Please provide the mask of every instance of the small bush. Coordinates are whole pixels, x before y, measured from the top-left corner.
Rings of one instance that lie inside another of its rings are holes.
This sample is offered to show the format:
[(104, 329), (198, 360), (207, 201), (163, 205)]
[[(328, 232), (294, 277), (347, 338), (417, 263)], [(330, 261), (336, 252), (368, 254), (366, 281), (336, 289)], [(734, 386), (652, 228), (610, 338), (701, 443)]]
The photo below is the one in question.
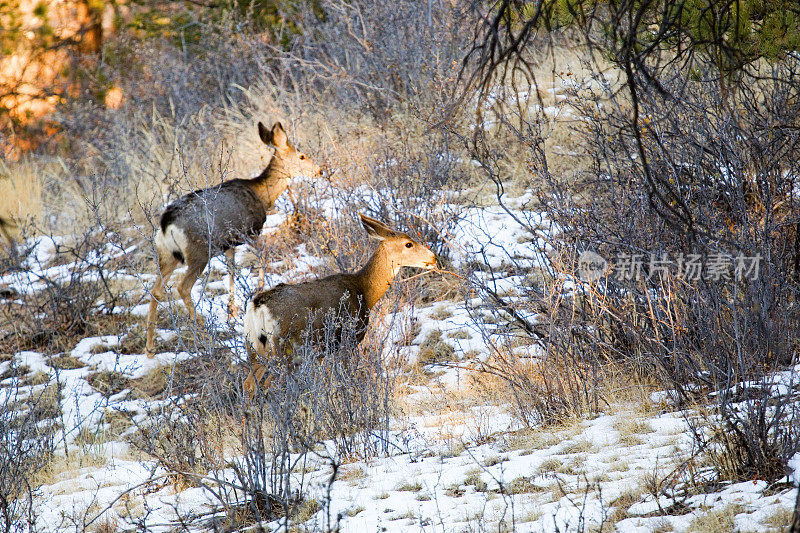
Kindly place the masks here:
[(547, 488), (536, 485), (530, 477), (523, 476), (514, 479), (506, 485), (506, 491), (510, 494), (537, 493), (548, 490)]
[(6, 394), (7, 401), (0, 405), (0, 493), (3, 497), (3, 504), (0, 510), (0, 518), (6, 530), (22, 530), (35, 519), (34, 494), (38, 487), (36, 479), (39, 472), (46, 468), (52, 458), (55, 447), (54, 436), (55, 424), (42, 423), (60, 415), (60, 397), (56, 386), (50, 386), (32, 394), (24, 401), (14, 401), (15, 394)]
[(721, 533), (735, 530), (735, 524), (734, 519), (735, 515), (744, 512), (744, 508), (738, 504), (730, 504), (722, 508), (708, 511), (708, 512), (699, 516), (693, 520), (686, 529), (687, 533)]
[(64, 370), (71, 370), (85, 367), (88, 365), (79, 359), (79, 358), (64, 354), (56, 357), (52, 357), (48, 359), (47, 364), (53, 368)]
[(418, 492), (422, 490), (422, 485), (417, 481), (407, 481), (398, 485), (395, 490), (399, 491)]
[(93, 388), (105, 396), (108, 397), (119, 393), (130, 386), (129, 379), (125, 377), (122, 373), (116, 371), (106, 370), (93, 373), (88, 375), (86, 379)]
[(438, 329), (430, 332), (420, 346), (418, 360), (420, 364), (435, 364), (453, 360), (455, 352), (454, 348), (450, 345), (442, 340), (442, 332)]
[(465, 485), (469, 485), (473, 486), (476, 492), (485, 492), (488, 490), (488, 486), (486, 482), (481, 479), (480, 473), (475, 473), (466, 477), (463, 483)]
[[(0, 334), (0, 350), (11, 352), (34, 350), (49, 353), (62, 353), (71, 349), (84, 336), (106, 333), (103, 329), (110, 326), (117, 327), (130, 318), (113, 314), (119, 299), (119, 289), (109, 282), (106, 267), (111, 254), (98, 254), (98, 250), (104, 250), (109, 245), (105, 233), (91, 230), (70, 237), (69, 242), (59, 237), (39, 237), (35, 244), (20, 252), (23, 267), (10, 273), (15, 283), (32, 288), (7, 305), (0, 306)], [(55, 260), (68, 263), (68, 269), (53, 271), (48, 269), (51, 265), (36, 252), (36, 246), (45, 246), (48, 242), (53, 244)], [(76, 368), (75, 363), (59, 358), (54, 364), (64, 363), (65, 369)], [(31, 278), (28, 272), (39, 272)]]

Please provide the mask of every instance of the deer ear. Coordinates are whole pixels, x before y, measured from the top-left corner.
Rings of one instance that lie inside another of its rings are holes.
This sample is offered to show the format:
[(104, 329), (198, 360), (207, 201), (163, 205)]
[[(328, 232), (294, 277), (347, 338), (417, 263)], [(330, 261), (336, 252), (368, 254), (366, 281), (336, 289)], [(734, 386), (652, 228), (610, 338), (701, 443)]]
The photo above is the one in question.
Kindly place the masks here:
[(359, 214), (362, 224), (370, 237), (381, 240), (397, 235), (397, 232), (396, 232), (381, 222), (363, 214)]
[(263, 143), (269, 145), (273, 145), (273, 137), (272, 132), (265, 127), (262, 122), (258, 122), (258, 130), (259, 136)]
[(288, 149), (289, 147), (288, 138), (285, 131), (280, 122), (275, 122), (272, 128), (271, 135), (272, 143), (276, 148), (283, 149)]

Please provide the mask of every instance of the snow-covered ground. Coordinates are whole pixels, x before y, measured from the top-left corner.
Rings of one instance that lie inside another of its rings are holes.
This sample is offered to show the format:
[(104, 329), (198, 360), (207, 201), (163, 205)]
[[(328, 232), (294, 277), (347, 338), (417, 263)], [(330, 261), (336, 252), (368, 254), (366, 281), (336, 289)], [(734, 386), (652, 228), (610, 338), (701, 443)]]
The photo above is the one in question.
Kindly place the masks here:
[[(323, 531), (339, 520), (342, 531), (477, 531), (488, 530), (553, 531), (612, 530), (629, 532), (703, 530), (704, 521), (729, 525), (716, 530), (763, 531), (786, 524), (794, 503), (794, 491), (785, 486), (774, 488), (759, 480), (717, 486), (705, 493), (667, 498), (657, 484), (682, 469), (694, 451), (691, 438), (681, 414), (672, 411), (665, 394), (645, 394), (641, 403), (621, 402), (609, 406), (599, 416), (554, 427), (524, 428), (509, 406), (475, 393), (475, 381), (483, 378), (470, 365), (490, 357), (485, 335), (493, 326), (480, 323), (475, 309), (481, 294), (466, 301), (445, 300), (412, 309), (417, 328), (409, 345), (397, 345), (402, 334), (389, 332), (387, 350), (413, 363), (424, 340), (435, 333), (452, 348), (449, 365), (423, 365), (422, 377), (408, 378), (397, 393), (402, 412), (391, 421), (389, 453), (344, 464), (330, 487), (331, 466), (311, 455), (305, 468), (305, 500), (321, 503), (319, 510), (305, 514), (302, 526)], [(67, 354), (77, 363), (58, 370), (61, 409), (58, 456), (52, 473), (35, 495), (37, 531), (106, 527), (124, 529), (143, 525), (154, 531), (180, 530), (179, 517), (207, 517), (219, 510), (210, 490), (172, 484), (154, 460), (131, 448), (125, 434), (87, 444), (86, 436), (106, 429), (113, 413), (129, 413), (140, 421), (154, 402), (131, 396), (129, 387), (107, 397), (90, 385), (90, 376), (106, 370), (133, 381), (157, 369), (195, 358), (191, 350), (159, 353), (153, 358), (116, 349), (124, 341), (119, 332), (109, 331), (103, 335), (80, 339)], [(518, 269), (543, 265), (547, 243), (518, 224), (520, 218), (545, 231), (554, 231), (542, 217), (526, 210), (526, 196), (507, 202), (508, 209), (463, 207), (456, 228), (447, 236), (455, 265), (481, 260), (500, 273), (511, 262)], [(0, 394), (21, 399), (45, 385), (25, 385), (25, 378), (39, 372), (52, 376), (57, 373), (51, 355), (25, 350), (0, 363)], [(38, 290), (42, 278), (69, 277), (70, 263), (51, 265), (58, 239), (40, 239), (32, 244), (27, 272), (8, 274), (0, 279), (21, 293)], [(224, 262), (219, 257), (210, 262), (208, 279), (197, 283), (192, 295), (210, 327), (225, 328), (228, 279)], [(322, 262), (300, 245), (277, 273), (267, 276), (267, 285), (306, 278)], [(152, 274), (107, 271), (107, 278), (131, 282), (129, 312), (142, 320), (147, 311), (145, 288), (154, 280)], [(255, 286), (256, 272), (243, 267), (236, 281), (236, 299), (241, 309)], [(496, 279), (495, 290), (508, 293), (519, 286), (518, 272)], [(97, 254), (118, 255), (137, 253), (133, 248), (110, 247)], [(264, 229), (267, 234), (283, 223), (283, 215), (271, 215)], [(335, 201), (319, 205), (327, 216), (336, 216)], [(235, 334), (228, 343), (242, 359), (245, 355)], [(166, 345), (177, 333), (167, 329), (158, 331)], [(236, 252), (240, 263), (246, 260), (248, 251), (243, 246)], [(23, 365), (27, 371), (12, 375), (10, 368)], [(707, 473), (707, 467), (695, 466), (695, 476)], [(282, 522), (264, 524), (265, 528), (280, 529)], [(241, 322), (233, 324), (233, 332), (241, 334)], [(398, 316), (412, 313), (411, 308), (398, 310)], [(521, 347), (536, 356), (534, 347)], [(199, 518), (192, 527), (203, 529)]]

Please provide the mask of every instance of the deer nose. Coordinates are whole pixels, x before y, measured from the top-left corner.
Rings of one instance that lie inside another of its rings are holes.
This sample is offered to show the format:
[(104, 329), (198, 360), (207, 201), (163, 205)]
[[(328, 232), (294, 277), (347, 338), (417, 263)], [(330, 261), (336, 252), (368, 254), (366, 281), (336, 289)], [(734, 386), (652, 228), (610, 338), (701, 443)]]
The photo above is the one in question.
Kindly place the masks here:
[(333, 181), (333, 176), (336, 172), (337, 169), (331, 169), (327, 167), (323, 167), (325, 168), (320, 168), (320, 172), (319, 175), (322, 176), (329, 181)]

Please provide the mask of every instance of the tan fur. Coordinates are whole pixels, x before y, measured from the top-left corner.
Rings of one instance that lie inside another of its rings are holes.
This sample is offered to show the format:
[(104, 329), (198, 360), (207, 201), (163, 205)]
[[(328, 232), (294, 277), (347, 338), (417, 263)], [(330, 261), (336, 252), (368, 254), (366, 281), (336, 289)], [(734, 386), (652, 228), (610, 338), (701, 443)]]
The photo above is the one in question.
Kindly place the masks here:
[(266, 364), (293, 363), (283, 360), (291, 351), (291, 345), (300, 341), (303, 333), (310, 329), (313, 336), (323, 331), (326, 314), (333, 312), (338, 316), (345, 313), (357, 323), (356, 339), (359, 343), (363, 339), (371, 310), (388, 289), (392, 281), (403, 266), (431, 269), (435, 267), (436, 257), (426, 246), (370, 217), (360, 214), (362, 223), (367, 232), (381, 243), (368, 262), (358, 272), (337, 274), (320, 279), (292, 285), (280, 284), (274, 288), (256, 293), (248, 303), (245, 315), (245, 334), (252, 371), (245, 381), (244, 388), (251, 397), (266, 371)]
[(287, 187), (291, 179), (300, 175), (321, 176), (323, 171), (307, 156), (291, 146), (282, 125), (277, 121), (269, 131), (260, 121), (258, 127), (259, 136), (264, 143), (275, 148), (275, 152), (268, 166), (258, 177), (248, 180), (236, 179), (188, 194), (169, 205), (161, 215), (160, 226), (155, 235), (155, 243), (158, 254), (159, 276), (151, 292), (151, 298), (147, 320), (146, 351), (151, 358), (155, 350), (154, 336), (158, 302), (165, 298), (165, 284), (181, 262), (187, 266), (187, 271), (180, 282), (177, 290), (192, 320), (197, 319), (190, 291), (211, 257), (225, 252), (230, 278), (229, 293), (229, 317), (235, 316), (238, 312), (234, 303), (235, 247), (258, 235), (266, 218), (267, 211)]

